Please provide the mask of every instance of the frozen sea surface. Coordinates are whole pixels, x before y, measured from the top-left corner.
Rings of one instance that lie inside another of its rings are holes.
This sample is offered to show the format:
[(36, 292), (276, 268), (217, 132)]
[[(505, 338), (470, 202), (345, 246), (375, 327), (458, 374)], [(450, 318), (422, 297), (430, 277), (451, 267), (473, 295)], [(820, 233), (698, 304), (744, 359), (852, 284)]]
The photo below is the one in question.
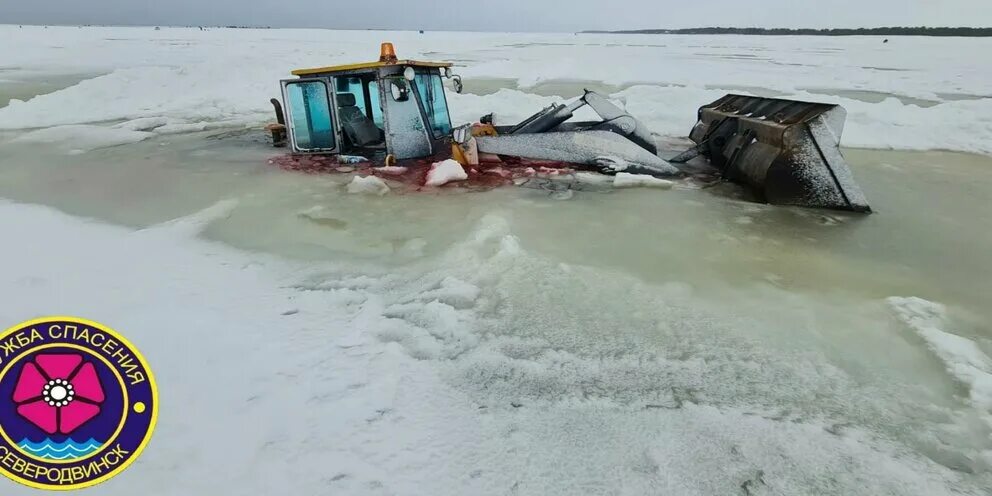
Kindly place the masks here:
[[(881, 37), (790, 37), (437, 33), (309, 30), (217, 30), (129, 28), (23, 27), (0, 25), (5, 48), (0, 64), (0, 102), (13, 98), (0, 112), (0, 130), (132, 119), (153, 116), (170, 119), (171, 124), (158, 132), (188, 130), (190, 126), (242, 125), (272, 118), (268, 99), (278, 94), (277, 80), (290, 77), (290, 69), (377, 59), (379, 42), (394, 41), (401, 57), (454, 61), (466, 81), (468, 94), (451, 96), (454, 121), (467, 122), (494, 110), (509, 121), (524, 117), (559, 97), (574, 97), (586, 86), (614, 95), (656, 132), (683, 137), (691, 127), (698, 107), (730, 91), (841, 103), (850, 111), (844, 145), (904, 149), (944, 149), (992, 154), (992, 67), (976, 62), (975, 54), (992, 50), (991, 39), (898, 37), (883, 45)], [(50, 92), (67, 81), (93, 74), (102, 74), (60, 91)], [(45, 95), (25, 102), (32, 80)]]
[[(992, 486), (992, 306), (992, 158), (949, 151), (844, 150), (876, 213), (866, 216), (754, 204), (736, 187), (578, 191), (568, 197), (543, 189), (507, 188), (481, 193), (349, 194), (350, 175), (309, 176), (276, 169), (259, 125), (270, 119), (267, 101), (290, 68), (374, 58), (378, 42), (388, 36), (403, 56), (456, 59), (472, 93), (451, 98), (458, 122), (495, 110), (511, 121), (585, 85), (601, 87), (664, 135), (683, 136), (693, 123), (695, 107), (729, 90), (795, 95), (842, 102), (852, 111), (845, 137), (847, 145), (989, 151), (989, 71), (964, 55), (985, 49), (986, 40), (876, 39), (377, 33), (332, 31), (26, 28), (0, 27), (15, 48), (0, 58), (0, 95), (20, 100), (0, 110), (0, 321), (15, 322), (51, 313), (77, 314), (113, 325), (140, 346), (158, 375), (163, 402), (159, 427), (150, 448), (128, 472), (90, 491), (94, 494), (206, 495), (223, 494), (743, 494), (985, 495)], [(12, 484), (2, 494), (29, 494)]]

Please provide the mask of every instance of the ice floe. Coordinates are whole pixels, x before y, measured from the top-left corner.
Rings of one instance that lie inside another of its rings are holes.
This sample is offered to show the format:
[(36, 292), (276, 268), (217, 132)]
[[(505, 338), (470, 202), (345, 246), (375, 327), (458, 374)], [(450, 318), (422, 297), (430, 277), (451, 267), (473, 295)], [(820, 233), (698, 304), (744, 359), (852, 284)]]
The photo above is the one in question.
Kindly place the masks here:
[(12, 139), (16, 143), (22, 143), (43, 146), (52, 146), (68, 153), (80, 153), (96, 149), (138, 142), (154, 136), (152, 133), (124, 128), (114, 128), (92, 125), (65, 125), (31, 131)]
[(613, 186), (618, 188), (641, 187), (645, 187), (669, 189), (675, 184), (671, 181), (654, 177), (649, 175), (639, 174), (633, 174), (624, 172), (620, 172), (615, 175)]
[(949, 373), (968, 387), (970, 400), (973, 405), (989, 414), (992, 423), (992, 359), (973, 341), (945, 330), (948, 325), (946, 310), (943, 305), (915, 297), (889, 297), (888, 301), (893, 310), (899, 318), (922, 338), (930, 349), (944, 364)]
[(366, 194), (380, 196), (387, 194), (390, 190), (389, 186), (381, 179), (375, 176), (358, 176), (357, 174), (347, 186), (347, 192), (354, 194)]
[(453, 181), (459, 181), (468, 179), (468, 175), (465, 171), (461, 164), (452, 159), (448, 159), (441, 162), (435, 163), (428, 172), (425, 184), (427, 186), (441, 186)]

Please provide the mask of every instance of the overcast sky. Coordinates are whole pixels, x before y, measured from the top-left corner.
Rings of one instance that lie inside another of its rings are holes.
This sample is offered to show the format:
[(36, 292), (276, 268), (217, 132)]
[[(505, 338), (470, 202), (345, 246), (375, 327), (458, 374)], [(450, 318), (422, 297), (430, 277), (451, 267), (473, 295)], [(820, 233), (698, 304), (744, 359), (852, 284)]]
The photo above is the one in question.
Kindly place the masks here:
[(710, 26), (805, 27), (866, 27), (904, 25), (992, 27), (992, 0), (632, 0), (346, 0), (32, 0), (0, 0), (0, 23), (61, 24), (191, 25), (251, 25), (281, 27), (300, 27), (515, 31), (575, 31), (589, 29), (673, 28)]

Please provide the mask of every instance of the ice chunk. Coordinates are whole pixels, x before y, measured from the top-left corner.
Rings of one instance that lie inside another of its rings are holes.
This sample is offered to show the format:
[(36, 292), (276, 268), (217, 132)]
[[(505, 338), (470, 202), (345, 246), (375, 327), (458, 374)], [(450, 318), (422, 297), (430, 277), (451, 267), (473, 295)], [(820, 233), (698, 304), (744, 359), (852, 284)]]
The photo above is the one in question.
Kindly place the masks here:
[(597, 185), (609, 185), (613, 183), (614, 177), (608, 175), (592, 172), (577, 172), (575, 175), (576, 179), (581, 183)]
[(969, 387), (970, 402), (977, 408), (987, 411), (992, 410), (992, 359), (982, 351), (974, 341), (943, 330), (946, 320), (946, 311), (943, 305), (915, 297), (889, 297), (887, 301), (901, 321), (914, 330), (926, 343), (929, 348), (944, 364), (947, 371), (957, 379)]
[(420, 294), (418, 298), (425, 301), (435, 300), (458, 309), (470, 308), (480, 296), (480, 288), (470, 283), (454, 277), (448, 276), (441, 281), (438, 288), (426, 291)]
[(135, 131), (150, 131), (166, 125), (170, 123), (170, 119), (163, 117), (144, 117), (123, 122), (114, 126), (114, 128), (121, 129), (125, 129)]
[(203, 131), (209, 128), (210, 124), (204, 121), (196, 122), (187, 122), (178, 121), (174, 122), (171, 122), (155, 129), (155, 132), (159, 134), (177, 134)]
[(103, 148), (138, 142), (155, 135), (152, 133), (121, 128), (114, 128), (90, 125), (66, 125), (52, 127), (29, 132), (14, 139), (13, 142), (43, 144), (53, 144), (70, 153), (78, 153)]
[(428, 173), (425, 186), (440, 186), (452, 181), (464, 180), (468, 178), (467, 174), (464, 170), (460, 163), (452, 159), (448, 159), (434, 164)]
[(179, 236), (185, 238), (191, 238), (200, 234), (211, 224), (218, 220), (228, 218), (239, 204), (239, 200), (229, 198), (217, 202), (210, 206), (192, 214), (167, 221), (148, 227), (139, 231), (145, 236)]
[(382, 196), (391, 191), (386, 183), (378, 177), (369, 175), (371, 176), (355, 176), (352, 181), (348, 184), (347, 189), (348, 193), (357, 194), (366, 194)]
[(657, 178), (649, 175), (635, 174), (621, 172), (616, 174), (615, 178), (613, 182), (614, 187), (622, 188), (625, 187), (651, 187), (668, 189), (672, 187), (674, 182)]

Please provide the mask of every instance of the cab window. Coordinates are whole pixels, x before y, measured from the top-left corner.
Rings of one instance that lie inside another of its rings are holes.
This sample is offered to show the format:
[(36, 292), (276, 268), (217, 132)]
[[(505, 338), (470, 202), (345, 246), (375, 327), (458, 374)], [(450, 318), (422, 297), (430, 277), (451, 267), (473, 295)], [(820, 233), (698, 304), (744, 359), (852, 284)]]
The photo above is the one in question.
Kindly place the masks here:
[(341, 94), (350, 94), (354, 96), (355, 104), (361, 112), (372, 119), (378, 128), (383, 129), (382, 109), (379, 101), (378, 88), (374, 73), (352, 77), (339, 77), (335, 78), (336, 93)]
[(451, 132), (451, 126), (449, 113), (441, 77), (439, 71), (433, 68), (422, 68), (416, 70), (415, 84), (417, 89), (418, 95), (426, 113), (434, 137), (438, 138), (447, 135)]
[(384, 129), (383, 125), (384, 125), (382, 110), (379, 100), (379, 93), (377, 81), (371, 79), (367, 84), (370, 97), (372, 100), (371, 110), (372, 118), (375, 123), (380, 129)]
[(370, 73), (335, 77), (334, 84), (338, 109), (338, 114), (346, 141), (346, 149), (353, 147), (380, 147), (384, 145), (384, 129), (377, 84), (373, 84), (376, 76), (374, 72)]

